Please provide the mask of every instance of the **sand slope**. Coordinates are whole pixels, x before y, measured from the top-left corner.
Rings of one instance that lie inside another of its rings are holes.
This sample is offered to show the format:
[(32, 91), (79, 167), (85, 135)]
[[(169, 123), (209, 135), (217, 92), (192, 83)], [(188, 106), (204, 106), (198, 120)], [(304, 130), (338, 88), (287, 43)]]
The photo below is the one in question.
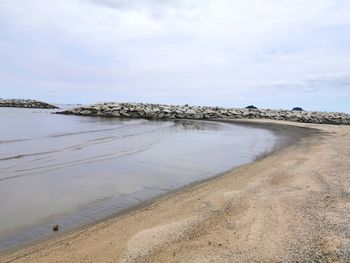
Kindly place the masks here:
[(0, 262), (296, 262), (350, 262), (350, 127), (302, 124), (290, 124), (315, 128), (319, 131), (293, 145), (254, 163), (239, 168), (220, 177), (164, 197), (146, 207), (62, 237), (0, 257)]

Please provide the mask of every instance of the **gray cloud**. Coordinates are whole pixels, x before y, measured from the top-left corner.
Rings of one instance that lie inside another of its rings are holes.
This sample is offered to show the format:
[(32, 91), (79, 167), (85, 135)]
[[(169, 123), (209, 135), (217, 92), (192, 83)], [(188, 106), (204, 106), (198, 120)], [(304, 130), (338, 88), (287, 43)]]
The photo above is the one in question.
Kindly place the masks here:
[(143, 8), (149, 9), (154, 8), (176, 7), (180, 7), (184, 4), (184, 0), (165, 0), (161, 1), (157, 0), (139, 0), (135, 1), (125, 0), (89, 0), (92, 2), (98, 5), (116, 9)]
[[(291, 0), (234, 0), (174, 0), (170, 1), (150, 0), (87, 0), (53, 1), (41, 0), (23, 1), (1, 0), (0, 5), (0, 88), (4, 96), (15, 97), (19, 94), (50, 100), (53, 93), (55, 100), (67, 101), (67, 93), (76, 101), (89, 102), (99, 101), (113, 96), (130, 101), (145, 101), (242, 106), (252, 100), (268, 107), (293, 104), (303, 99), (305, 104), (315, 108), (319, 107), (350, 110), (349, 101), (349, 77), (346, 73), (350, 67), (350, 41), (348, 37), (350, 28), (350, 2), (343, 0), (321, 0), (317, 1)], [(313, 103), (316, 98), (323, 103)]]
[(339, 90), (348, 91), (350, 90), (350, 73), (325, 73), (327, 74), (312, 75), (302, 79), (295, 81), (279, 81), (266, 84), (263, 85), (268, 88), (275, 89), (289, 90), (301, 92), (318, 92), (322, 90), (334, 90), (334, 92), (338, 92)]
[[(166, 0), (162, 1), (156, 0), (140, 0), (136, 1), (124, 0), (88, 0), (90, 1), (98, 6), (109, 8), (114, 10), (123, 12), (128, 11), (145, 11), (153, 17), (156, 18), (162, 18), (168, 16), (170, 11), (192, 8), (193, 6), (190, 1), (178, 0)], [(203, 0), (202, 3), (203, 4), (208, 0)]]

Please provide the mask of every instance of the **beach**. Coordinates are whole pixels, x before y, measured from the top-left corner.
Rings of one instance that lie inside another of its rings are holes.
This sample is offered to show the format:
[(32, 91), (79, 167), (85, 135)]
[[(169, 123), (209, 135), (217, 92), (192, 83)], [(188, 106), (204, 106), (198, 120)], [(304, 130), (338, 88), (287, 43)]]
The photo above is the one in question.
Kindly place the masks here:
[(297, 138), (292, 144), (254, 162), (234, 169), (221, 176), (170, 193), (126, 213), (63, 235), (14, 251), (9, 251), (0, 256), (0, 262), (282, 262), (350, 262), (350, 201), (348, 172), (350, 168), (348, 160), (350, 153), (350, 126), (342, 126), (293, 123), (260, 120), (248, 122), (252, 125), (271, 125), (285, 131), (294, 130)]
[(305, 1), (297, 0), (136, 1), (118, 0), (26, 1), (0, 0), (0, 125), (0, 263), (305, 263), (350, 263), (350, 0)]

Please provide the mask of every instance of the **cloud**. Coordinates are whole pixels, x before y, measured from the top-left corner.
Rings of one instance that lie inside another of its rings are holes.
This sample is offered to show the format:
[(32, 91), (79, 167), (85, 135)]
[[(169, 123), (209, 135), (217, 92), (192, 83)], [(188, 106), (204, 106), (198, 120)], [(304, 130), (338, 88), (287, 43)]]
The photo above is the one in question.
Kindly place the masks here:
[[(55, 98), (65, 100), (69, 92), (75, 101), (93, 102), (102, 100), (110, 94), (123, 94), (123, 99), (141, 101), (157, 98), (157, 102), (207, 104), (236, 106), (254, 99), (270, 107), (277, 106), (276, 102), (288, 105), (288, 99), (304, 94), (311, 106), (312, 95), (317, 93), (325, 98), (335, 96), (349, 98), (348, 72), (350, 67), (350, 2), (343, 0), (323, 0), (313, 1), (291, 0), (282, 1), (276, 0), (214, 0), (176, 0), (170, 1), (142, 0), (138, 1), (116, 0), (72, 0), (68, 1), (24, 0), (2, 0), (0, 4), (0, 79), (0, 89), (10, 96), (28, 94), (50, 100), (51, 92), (55, 89)], [(335, 103), (325, 101), (324, 108), (336, 108)], [(85, 87), (88, 95), (88, 99), (79, 92)], [(350, 107), (342, 104), (339, 109), (349, 111)], [(273, 95), (281, 98), (271, 99)]]
[(350, 91), (350, 73), (331, 73), (316, 75), (312, 75), (300, 80), (296, 81), (278, 81), (270, 83), (262, 84), (256, 84), (257, 87), (262, 86), (267, 89), (273, 90), (276, 89), (287, 91), (289, 90), (296, 91), (301, 93), (306, 92), (320, 92), (321, 90), (325, 90), (330, 89), (335, 91), (333, 92), (346, 91)]
[[(151, 9), (156, 10), (163, 10), (163, 11), (170, 8), (176, 8), (174, 9), (182, 8), (190, 3), (192, 1), (176, 0), (167, 0), (163, 1), (155, 0), (140, 0), (136, 1), (120, 0), (88, 0), (95, 4), (101, 6), (118, 10), (136, 9), (151, 10)], [(206, 0), (203, 1), (204, 4)]]

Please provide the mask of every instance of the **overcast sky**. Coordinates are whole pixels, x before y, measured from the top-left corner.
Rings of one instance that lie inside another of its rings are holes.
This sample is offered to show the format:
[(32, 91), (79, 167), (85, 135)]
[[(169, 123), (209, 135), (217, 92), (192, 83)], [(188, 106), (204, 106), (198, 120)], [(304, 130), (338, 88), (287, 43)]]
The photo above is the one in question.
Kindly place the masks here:
[(52, 102), (75, 103), (92, 103), (100, 101), (123, 101), (205, 105), (240, 107), (252, 104), (262, 108), (288, 108), (300, 106), (308, 110), (318, 110), (350, 112), (350, 0), (148, 0), (0, 0), (0, 98), (33, 98)]

